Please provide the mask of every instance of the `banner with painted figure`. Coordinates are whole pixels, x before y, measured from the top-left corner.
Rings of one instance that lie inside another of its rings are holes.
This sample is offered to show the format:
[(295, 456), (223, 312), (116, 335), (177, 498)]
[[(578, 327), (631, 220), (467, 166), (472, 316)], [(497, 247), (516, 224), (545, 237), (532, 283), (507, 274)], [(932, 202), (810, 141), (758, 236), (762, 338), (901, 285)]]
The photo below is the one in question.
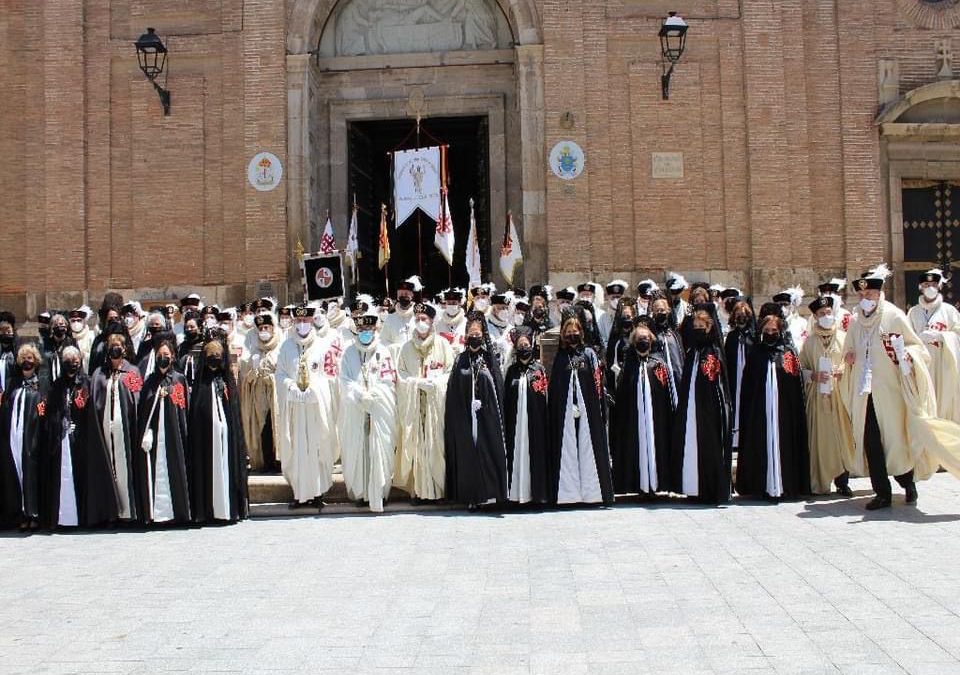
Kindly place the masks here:
[(441, 219), (441, 190), (443, 182), (441, 168), (441, 147), (435, 146), (424, 148), (398, 151), (394, 153), (394, 187), (395, 227), (398, 227), (419, 208), (426, 214), (431, 222), (435, 223)]

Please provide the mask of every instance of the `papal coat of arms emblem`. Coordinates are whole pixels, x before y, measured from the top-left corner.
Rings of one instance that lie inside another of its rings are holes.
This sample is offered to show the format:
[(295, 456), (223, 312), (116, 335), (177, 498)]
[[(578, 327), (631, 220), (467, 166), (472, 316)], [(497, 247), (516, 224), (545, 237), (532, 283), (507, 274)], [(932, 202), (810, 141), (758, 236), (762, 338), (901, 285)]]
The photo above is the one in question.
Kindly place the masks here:
[(550, 167), (555, 176), (564, 180), (572, 180), (579, 176), (584, 168), (584, 153), (578, 144), (572, 141), (561, 141), (554, 146), (550, 155)]

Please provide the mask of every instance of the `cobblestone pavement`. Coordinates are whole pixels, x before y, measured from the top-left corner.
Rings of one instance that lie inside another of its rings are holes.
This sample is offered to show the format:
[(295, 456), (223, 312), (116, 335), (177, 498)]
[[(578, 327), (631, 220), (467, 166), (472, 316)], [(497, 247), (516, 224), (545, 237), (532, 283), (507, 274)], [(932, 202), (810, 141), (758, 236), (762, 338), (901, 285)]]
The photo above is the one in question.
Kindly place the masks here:
[(905, 507), (899, 494), (892, 509), (867, 515), (868, 483), (854, 480), (858, 497), (773, 505), (749, 501), (718, 509), (660, 503), (653, 505), (622, 504), (614, 508), (470, 515), (458, 511), (252, 520), (232, 527), (0, 537), (0, 673), (158, 672), (496, 674), (781, 672), (786, 673), (960, 673), (960, 482), (942, 474), (921, 485), (919, 507)]

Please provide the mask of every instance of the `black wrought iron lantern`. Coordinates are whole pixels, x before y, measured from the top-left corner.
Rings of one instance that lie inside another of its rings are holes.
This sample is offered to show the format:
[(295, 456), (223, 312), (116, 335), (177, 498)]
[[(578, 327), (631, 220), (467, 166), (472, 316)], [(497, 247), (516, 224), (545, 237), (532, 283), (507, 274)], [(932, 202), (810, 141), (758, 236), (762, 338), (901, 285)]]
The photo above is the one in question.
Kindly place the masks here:
[(685, 50), (686, 37), (689, 25), (675, 11), (671, 11), (663, 23), (658, 33), (661, 45), (662, 61), (663, 72), (661, 78), (663, 100), (668, 100), (670, 79), (675, 65), (681, 58)]
[(142, 34), (134, 44), (137, 54), (140, 69), (153, 85), (159, 96), (164, 110), (164, 115), (170, 115), (170, 92), (158, 84), (156, 80), (164, 71), (168, 51), (153, 27), (148, 27), (146, 33)]

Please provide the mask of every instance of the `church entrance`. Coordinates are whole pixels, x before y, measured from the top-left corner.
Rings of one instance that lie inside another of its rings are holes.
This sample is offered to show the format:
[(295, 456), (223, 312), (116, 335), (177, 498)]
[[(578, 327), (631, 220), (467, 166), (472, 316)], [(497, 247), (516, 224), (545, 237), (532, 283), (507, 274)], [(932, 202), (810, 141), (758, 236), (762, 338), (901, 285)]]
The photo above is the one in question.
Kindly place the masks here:
[[(473, 200), (483, 270), (491, 270), (490, 249), (491, 226), (489, 172), (488, 118), (484, 116), (424, 118), (421, 122), (418, 142), (415, 119), (399, 119), (349, 122), (347, 129), (348, 188), (351, 201), (355, 196), (358, 207), (358, 241), (361, 251), (358, 290), (381, 298), (386, 291), (385, 276), (389, 277), (389, 287), (392, 295), (398, 281), (419, 274), (429, 297), (448, 287), (466, 287), (468, 279), (465, 263), (465, 253), (470, 225), (470, 200)], [(435, 222), (418, 210), (396, 229), (393, 224), (391, 151), (448, 144), (449, 200), (455, 235), (454, 263), (450, 267), (434, 245)], [(386, 272), (378, 269), (378, 240), (381, 204), (388, 206), (387, 219), (391, 256)]]
[[(918, 282), (922, 273), (937, 266), (944, 271), (949, 280), (960, 267), (960, 206), (953, 201), (960, 197), (960, 182), (954, 181), (911, 180), (904, 179), (902, 192), (904, 273), (906, 301), (909, 305), (917, 304), (919, 295)], [(943, 287), (944, 300), (952, 304), (960, 297), (952, 283), (948, 281)]]

